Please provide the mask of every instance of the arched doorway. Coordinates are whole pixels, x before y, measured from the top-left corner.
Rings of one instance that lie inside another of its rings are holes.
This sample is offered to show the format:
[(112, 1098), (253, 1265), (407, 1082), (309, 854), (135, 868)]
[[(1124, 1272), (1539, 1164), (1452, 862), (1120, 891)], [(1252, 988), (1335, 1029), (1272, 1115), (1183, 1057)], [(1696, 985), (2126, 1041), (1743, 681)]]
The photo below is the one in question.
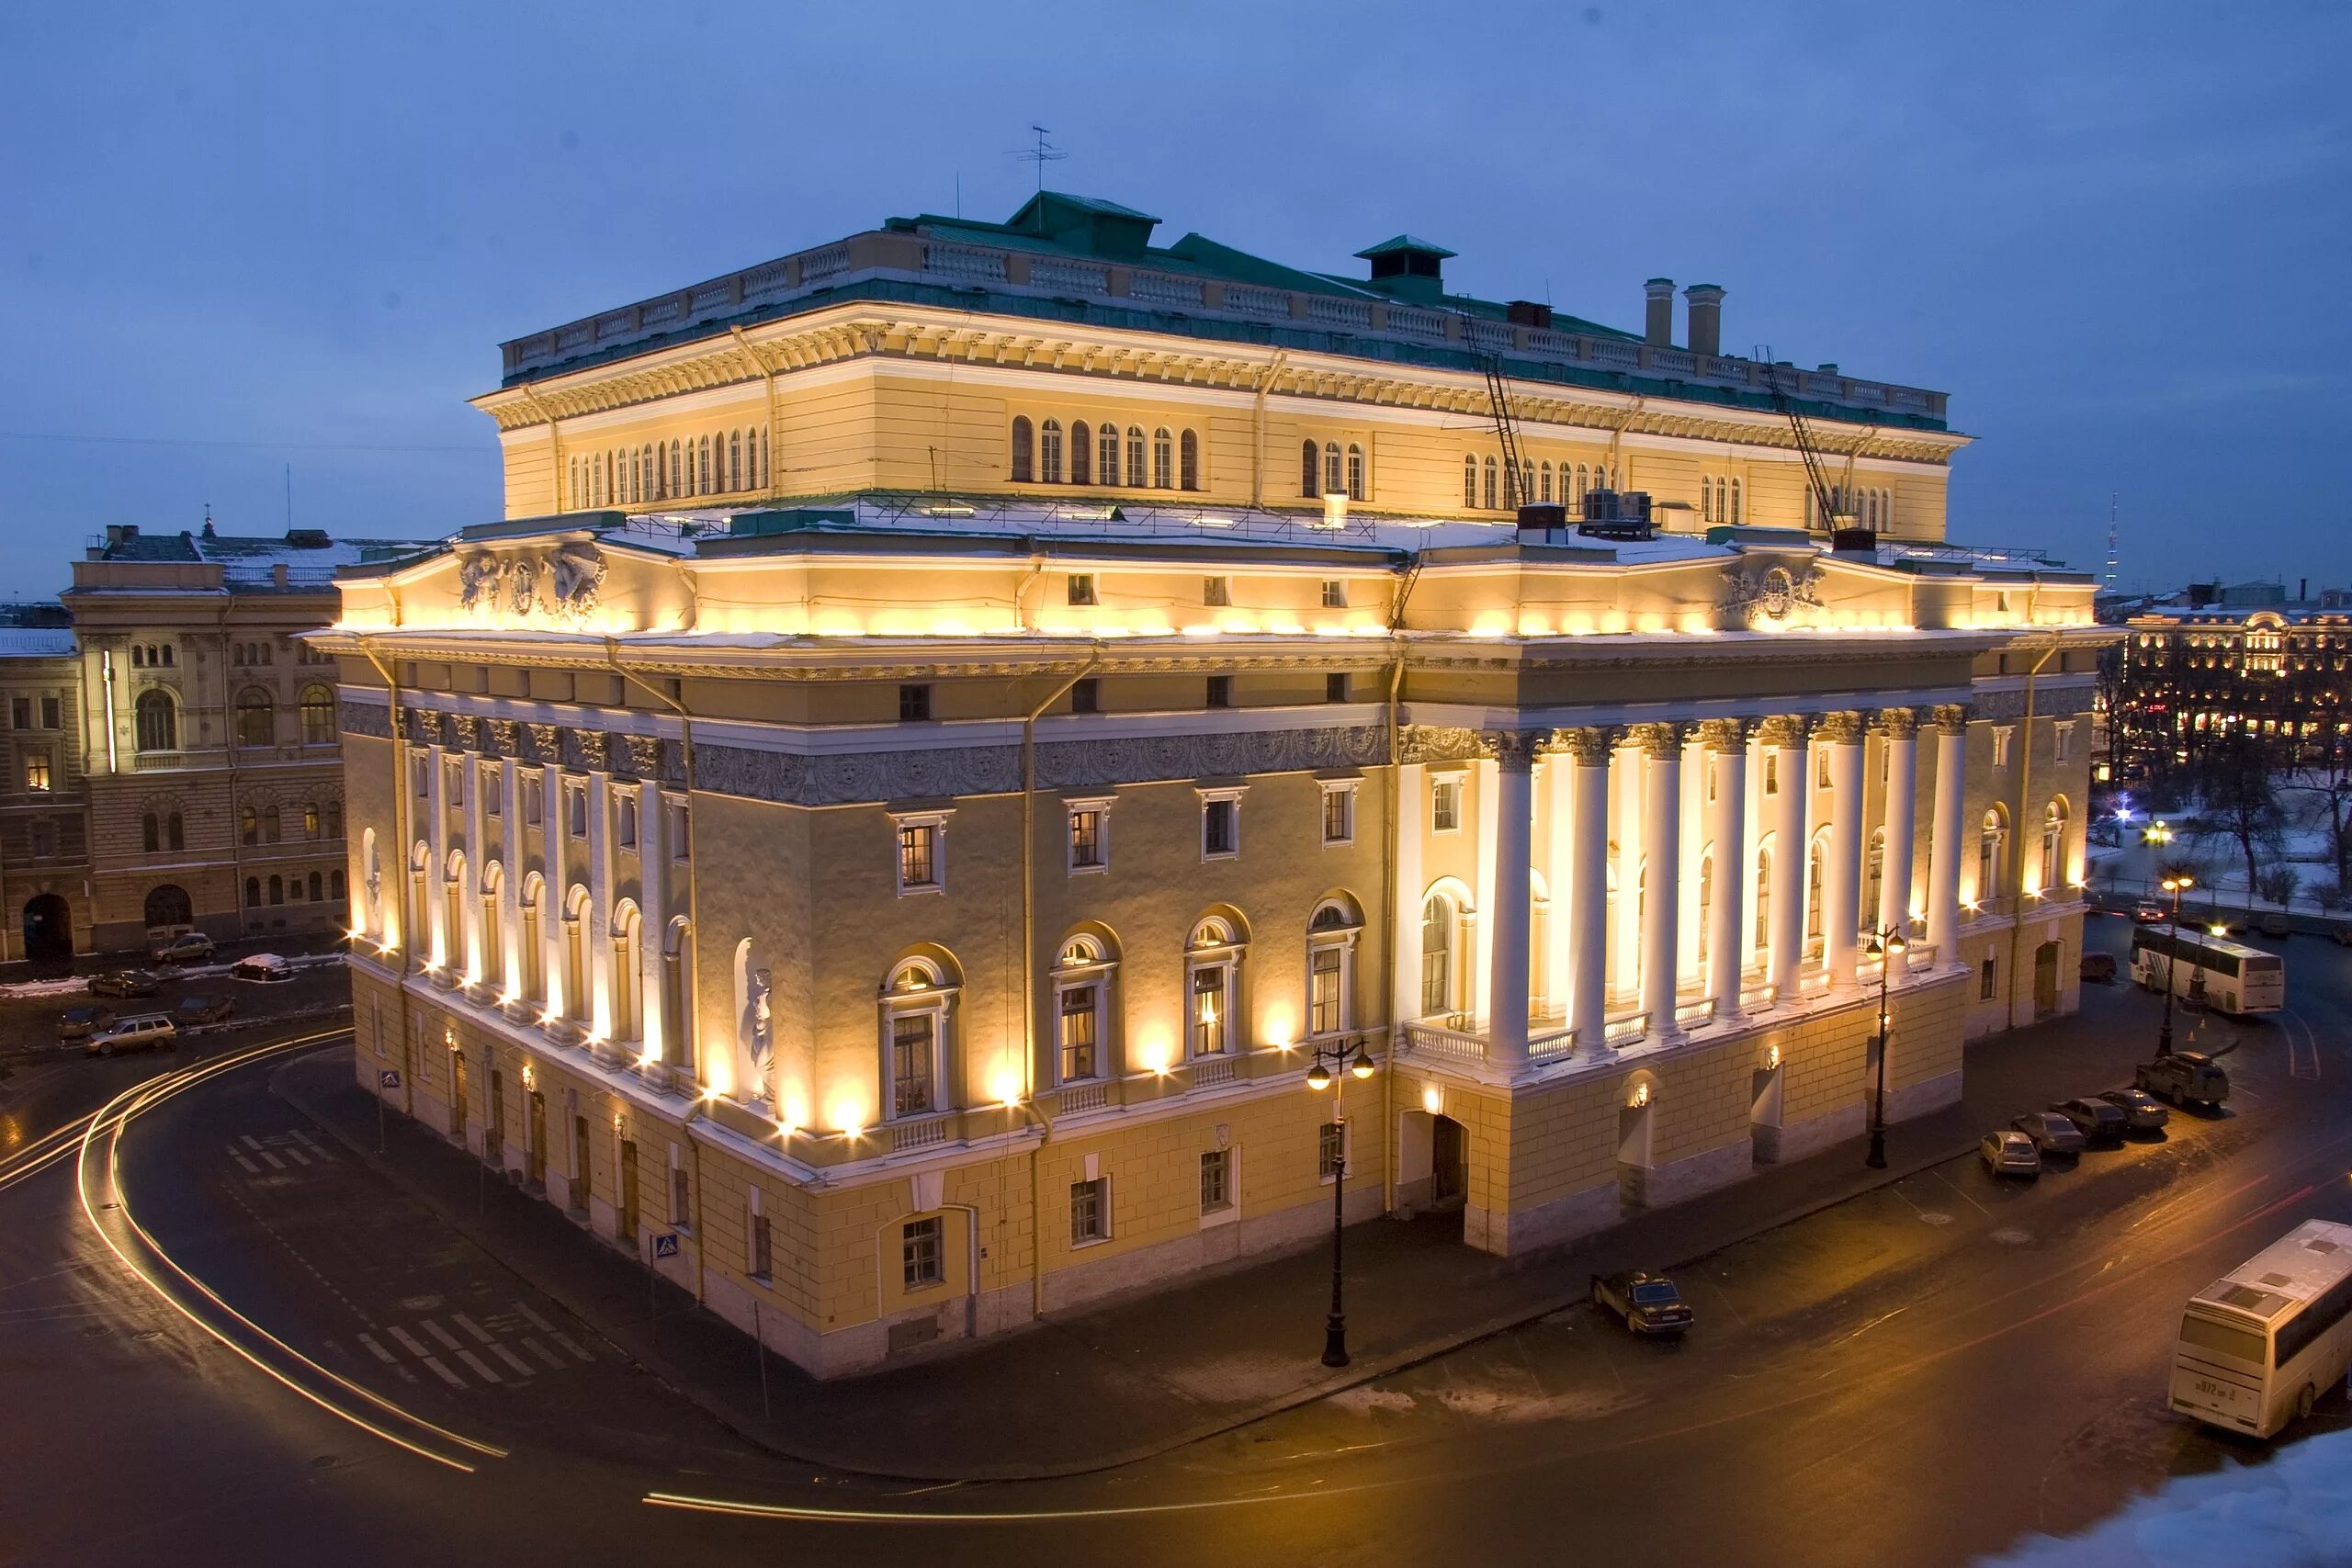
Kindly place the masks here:
[(144, 921), (148, 928), (190, 925), (193, 920), (192, 902), (188, 894), (176, 885), (159, 885), (147, 894), (144, 905)]
[(48, 964), (70, 962), (74, 955), (73, 923), (70, 907), (63, 897), (53, 893), (42, 893), (27, 901), (22, 913), (23, 953), (27, 961)]
[(2060, 944), (2054, 941), (2042, 942), (2036, 950), (2034, 984), (2035, 1017), (2040, 1020), (2056, 1016), (2060, 1010), (2059, 963), (2061, 953)]

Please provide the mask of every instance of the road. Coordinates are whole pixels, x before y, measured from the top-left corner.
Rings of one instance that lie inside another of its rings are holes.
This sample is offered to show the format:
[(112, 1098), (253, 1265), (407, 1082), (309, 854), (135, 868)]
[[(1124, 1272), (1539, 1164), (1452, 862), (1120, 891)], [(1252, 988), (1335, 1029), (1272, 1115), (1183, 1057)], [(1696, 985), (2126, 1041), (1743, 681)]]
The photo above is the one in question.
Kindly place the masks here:
[[(2177, 1119), (2168, 1137), (2097, 1153), (2031, 1185), (1999, 1185), (1961, 1159), (1717, 1254), (1682, 1278), (1702, 1326), (1682, 1346), (1635, 1343), (1580, 1306), (1367, 1386), (1139, 1465), (1058, 1483), (937, 1488), (820, 1472), (754, 1451), (326, 1139), (269, 1090), (270, 1055), (184, 1084), (43, 1170), (0, 1187), (0, 1386), (7, 1389), (8, 1463), (0, 1467), (0, 1562), (53, 1563), (288, 1562), (830, 1562), (1191, 1564), (1215, 1559), (1308, 1565), (1634, 1559), (1837, 1566), (1962, 1563), (2037, 1530), (2069, 1532), (2108, 1515), (2134, 1492), (2267, 1450), (2180, 1424), (2161, 1404), (2173, 1327), (2185, 1297), (2303, 1216), (2352, 1219), (2352, 1069), (2337, 1047), (2352, 1012), (2352, 953), (2307, 939), (2290, 943), (2291, 1013), (2245, 1028), (2199, 1020), (2208, 1044), (2242, 1033), (2233, 1115)], [(2152, 998), (2098, 995), (2092, 1018), (2052, 1043), (2052, 1061), (2126, 1056), (2154, 1032)], [(169, 1063), (76, 1063), (40, 1091), (41, 1115), (82, 1115)], [(648, 1503), (650, 1494), (712, 1501), (732, 1514)], [(2324, 1404), (2311, 1432), (2346, 1423), (2340, 1395)], [(2094, 941), (2120, 946), (2124, 927), (2094, 921)], [(113, 1247), (159, 1280), (142, 1285)]]

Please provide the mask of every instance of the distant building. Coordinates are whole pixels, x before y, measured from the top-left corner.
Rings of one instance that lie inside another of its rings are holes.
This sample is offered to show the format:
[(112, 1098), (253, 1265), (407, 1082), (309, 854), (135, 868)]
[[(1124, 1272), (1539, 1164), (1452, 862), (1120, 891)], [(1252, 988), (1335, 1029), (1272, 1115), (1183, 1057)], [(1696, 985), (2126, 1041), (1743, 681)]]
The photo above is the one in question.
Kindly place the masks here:
[(2278, 746), (2281, 765), (2321, 764), (2352, 746), (2352, 705), (2347, 705), (2347, 670), (2352, 670), (2352, 605), (2338, 589), (2289, 600), (2283, 583), (2254, 582), (2235, 585), (2198, 584), (2171, 598), (2135, 604), (2122, 622), (2128, 635), (2108, 656), (2100, 707), (2099, 769), (2120, 781), (2156, 780), (2192, 763), (2200, 739), (2239, 723)]

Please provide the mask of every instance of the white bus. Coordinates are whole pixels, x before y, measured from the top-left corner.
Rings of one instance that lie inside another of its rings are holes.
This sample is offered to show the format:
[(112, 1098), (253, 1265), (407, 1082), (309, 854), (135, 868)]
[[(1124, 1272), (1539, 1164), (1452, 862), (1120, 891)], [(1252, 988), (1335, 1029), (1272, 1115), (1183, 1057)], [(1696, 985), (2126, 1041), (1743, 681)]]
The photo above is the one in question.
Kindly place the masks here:
[(2352, 1225), (2310, 1220), (2192, 1298), (2181, 1322), (2169, 1392), (2170, 1408), (2218, 1427), (2266, 1438), (2311, 1411), (2314, 1400), (2346, 1378), (2352, 1353)]
[(2233, 1015), (2278, 1011), (2284, 1004), (2284, 968), (2282, 957), (2222, 937), (2187, 931), (2177, 934), (2164, 928), (2143, 927), (2134, 930), (2132, 946), (2132, 980), (2148, 990), (2170, 989), (2187, 1001), (2209, 1005)]

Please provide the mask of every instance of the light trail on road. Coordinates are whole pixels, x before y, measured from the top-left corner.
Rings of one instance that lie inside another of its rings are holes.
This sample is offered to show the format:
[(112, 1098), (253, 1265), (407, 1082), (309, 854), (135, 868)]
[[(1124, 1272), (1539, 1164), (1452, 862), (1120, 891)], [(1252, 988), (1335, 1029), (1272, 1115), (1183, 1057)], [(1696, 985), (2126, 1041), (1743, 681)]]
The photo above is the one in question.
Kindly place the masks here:
[[(258, 1045), (151, 1079), (124, 1090), (80, 1122), (81, 1137), (62, 1152), (77, 1155), (76, 1184), (82, 1211), (94, 1235), (158, 1300), (273, 1381), (338, 1418), (408, 1452), (463, 1472), (473, 1473), (475, 1465), (393, 1429), (267, 1360), (172, 1290), (132, 1253), (141, 1249), (254, 1338), (309, 1373), (437, 1439), (483, 1457), (505, 1458), (508, 1450), (452, 1432), (321, 1365), (241, 1313), (172, 1257), (131, 1213), (120, 1169), (121, 1134), (134, 1117), (212, 1078), (265, 1059), (307, 1049), (350, 1035), (346, 1028)], [(110, 1207), (135, 1238), (136, 1248), (127, 1248), (109, 1233), (92, 1193), (94, 1169), (102, 1170), (104, 1183), (115, 1195)], [(53, 1151), (38, 1157), (45, 1168), (62, 1156)]]

